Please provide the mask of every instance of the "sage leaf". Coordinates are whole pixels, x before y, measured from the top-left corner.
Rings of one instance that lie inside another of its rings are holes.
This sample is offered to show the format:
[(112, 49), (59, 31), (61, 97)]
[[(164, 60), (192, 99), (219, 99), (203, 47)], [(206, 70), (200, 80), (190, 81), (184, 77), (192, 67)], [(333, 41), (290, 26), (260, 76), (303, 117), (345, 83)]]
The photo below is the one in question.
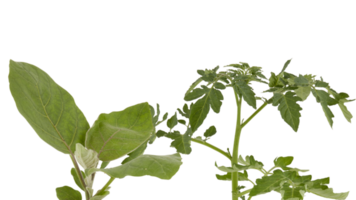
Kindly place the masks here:
[(341, 193), (334, 193), (332, 188), (324, 189), (319, 188), (317, 189), (308, 189), (308, 193), (309, 192), (322, 197), (327, 198), (339, 200), (345, 200), (348, 196), (349, 192)]
[(216, 134), (217, 131), (216, 130), (215, 126), (211, 126), (205, 131), (204, 136), (206, 137), (210, 137)]
[(101, 114), (87, 133), (86, 146), (87, 148), (95, 150), (98, 154), (98, 158), (102, 161), (111, 161), (130, 153), (139, 147), (150, 138), (154, 130), (150, 109), (148, 103), (142, 103), (127, 108), (123, 111), (113, 112), (109, 114)]
[(78, 162), (84, 169), (91, 168), (95, 168), (97, 165), (99, 161), (98, 156), (97, 158), (98, 153), (90, 149), (88, 151), (82, 144), (78, 143), (76, 145), (75, 157), (76, 156)]
[(78, 188), (73, 187), (73, 185), (69, 185), (68, 183), (64, 183), (63, 185), (56, 185), (56, 187), (54, 191), (57, 200), (65, 200), (69, 199), (76, 200), (81, 200), (83, 199), (83, 195), (79, 190)]
[(285, 122), (291, 126), (295, 132), (297, 132), (299, 125), (299, 118), (301, 117), (300, 110), (302, 110), (302, 109), (297, 102), (301, 100), (299, 97), (295, 96), (295, 93), (289, 91), (284, 95), (281, 93), (274, 93), (274, 98), (278, 99), (279, 106), (278, 107), (279, 112), (280, 110), (281, 116)]
[[(71, 171), (71, 175), (72, 175), (74, 180), (76, 184), (80, 189), (84, 191), (84, 189), (81, 182), (80, 181), (80, 180), (76, 171), (75, 168), (72, 168)], [(86, 176), (84, 172), (82, 171), (81, 171), (83, 178), (86, 178)]]
[(89, 173), (88, 174), (99, 171), (99, 172), (104, 173), (117, 179), (131, 178), (132, 179), (141, 179), (145, 178), (156, 179), (160, 180), (162, 182), (171, 182), (174, 177), (178, 174), (184, 163), (183, 158), (179, 153), (170, 152), (168, 153), (153, 153), (147, 152), (134, 159), (122, 165), (110, 166), (109, 168), (101, 169), (97, 168), (87, 169), (85, 173)]
[(9, 74), (10, 90), (19, 111), (36, 132), (41, 139), (62, 153), (68, 154), (75, 151), (75, 146), (77, 143), (84, 144), (86, 131), (89, 129), (89, 125), (85, 117), (74, 101), (73, 97), (65, 90), (54, 82), (49, 75), (34, 65), (22, 62), (17, 62), (10, 60), (10, 74)]

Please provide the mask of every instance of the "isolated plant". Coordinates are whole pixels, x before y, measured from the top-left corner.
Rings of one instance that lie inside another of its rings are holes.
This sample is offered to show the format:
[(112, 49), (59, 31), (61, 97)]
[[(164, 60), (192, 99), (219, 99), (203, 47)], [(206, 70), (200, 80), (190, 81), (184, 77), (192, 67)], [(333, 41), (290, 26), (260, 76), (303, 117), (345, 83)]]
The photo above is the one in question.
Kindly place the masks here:
[[(156, 101), (154, 107), (148, 100), (136, 102), (121, 109), (104, 112), (100, 112), (91, 124), (71, 93), (52, 78), (50, 74), (34, 63), (10, 58), (8, 65), (8, 76), (9, 90), (17, 111), (39, 139), (59, 153), (69, 157), (71, 163), (70, 172), (76, 188), (66, 183), (55, 188), (55, 194), (58, 200), (70, 199), (79, 200), (84, 198), (90, 200), (99, 200), (109, 198), (112, 184), (117, 180), (128, 178), (140, 179), (149, 178), (169, 182), (177, 175), (184, 163), (183, 156), (192, 155), (192, 144), (207, 148), (229, 161), (230, 165), (220, 164), (214, 159), (214, 167), (219, 172), (214, 175), (218, 182), (231, 183), (231, 199), (253, 199), (273, 193), (280, 195), (282, 199), (303, 200), (308, 194), (323, 199), (335, 200), (348, 199), (352, 189), (335, 191), (330, 183), (330, 175), (313, 178), (309, 167), (300, 167), (294, 164), (294, 154), (275, 155), (272, 165), (267, 170), (263, 163), (251, 153), (243, 155), (239, 152), (241, 133), (247, 126), (269, 106), (276, 109), (284, 123), (297, 135), (299, 131), (304, 104), (311, 96), (320, 107), (329, 127), (333, 133), (335, 115), (331, 107), (337, 106), (346, 122), (351, 125), (354, 117), (347, 105), (356, 102), (356, 97), (350, 97), (349, 92), (336, 90), (320, 75), (309, 72), (296, 74), (287, 70), (295, 57), (288, 57), (279, 72), (271, 71), (268, 77), (261, 66), (241, 60), (211, 67), (197, 68), (197, 78), (189, 85), (183, 97), (184, 103), (170, 115), (166, 110), (161, 117), (160, 103)], [(226, 149), (213, 144), (210, 140), (217, 135), (217, 126), (213, 123), (203, 130), (203, 134), (197, 134), (198, 130), (203, 126), (210, 112), (216, 115), (220, 115), (224, 99), (223, 92), (231, 88), (235, 99), (236, 109), (236, 122), (232, 150), (228, 145)], [(156, 142), (157, 138), (169, 140), (174, 152), (164, 153), (148, 153), (147, 148)], [(97, 172), (108, 177), (105, 183), (94, 192), (94, 185)], [(242, 118), (242, 102), (253, 110), (248, 117)], [(255, 83), (268, 87), (260, 91), (258, 96), (251, 83)], [(254, 180), (248, 176), (250, 170), (262, 174)], [(121, 161), (117, 166), (109, 164)], [(177, 126), (184, 127), (183, 133)], [(166, 123), (166, 129), (159, 127)]]

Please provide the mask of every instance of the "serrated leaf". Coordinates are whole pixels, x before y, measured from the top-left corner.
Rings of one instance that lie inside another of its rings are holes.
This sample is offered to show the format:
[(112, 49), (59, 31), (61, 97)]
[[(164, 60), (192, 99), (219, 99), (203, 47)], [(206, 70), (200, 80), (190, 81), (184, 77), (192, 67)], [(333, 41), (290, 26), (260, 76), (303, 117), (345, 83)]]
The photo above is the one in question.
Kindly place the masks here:
[(210, 108), (210, 101), (208, 97), (209, 96), (204, 96), (204, 97), (198, 100), (193, 106), (191, 110), (189, 121), (193, 132), (195, 132), (201, 124), (202, 124), (206, 117), (209, 112)]
[(95, 150), (98, 154), (99, 159), (103, 161), (110, 161), (121, 157), (135, 150), (150, 138), (154, 130), (154, 127), (148, 103), (142, 103), (126, 108), (125, 110), (108, 114), (101, 114), (87, 133), (86, 146), (87, 148)]
[(15, 62), (11, 60), (10, 63), (10, 75), (9, 73), (10, 90), (19, 111), (36, 132), (41, 139), (62, 153), (68, 154), (75, 151), (75, 146), (77, 143), (84, 144), (86, 131), (89, 129), (89, 125), (85, 117), (74, 101), (73, 97), (65, 90), (53, 81), (49, 75), (35, 66), (27, 63), (19, 62)]
[(309, 189), (318, 189), (322, 188), (323, 185), (328, 184), (330, 183), (330, 179), (328, 176), (327, 178), (312, 180), (314, 181), (310, 181), (306, 183), (306, 188)]
[(349, 195), (350, 197), (351, 189), (338, 191), (334, 191), (333, 187), (328, 185), (326, 189), (318, 188), (311, 188), (307, 190), (315, 197), (319, 198), (337, 200), (341, 200), (348, 199)]
[(340, 99), (338, 104), (340, 108), (343, 113), (343, 114), (347, 120), (347, 121), (351, 123), (351, 121), (352, 117), (353, 117), (351, 113), (344, 104), (346, 102), (348, 102), (348, 100), (344, 99)]
[(218, 90), (211, 88), (210, 92), (208, 93), (210, 101), (210, 104), (212, 109), (215, 113), (219, 113), (220, 111), (220, 109), (222, 104), (221, 100), (223, 100), (223, 96), (221, 92)]
[(184, 94), (183, 99), (186, 102), (193, 101), (200, 98), (205, 95), (209, 92), (209, 88), (205, 85), (207, 84), (201, 84), (201, 85), (193, 89), (191, 92), (187, 93)]
[(328, 125), (332, 133), (333, 131), (334, 133), (334, 126), (335, 114), (333, 110), (324, 102), (323, 101), (320, 105), (321, 110)]
[[(323, 90), (316, 90), (315, 89), (316, 93), (314, 93), (318, 95), (319, 102), (322, 98), (325, 101), (328, 106), (330, 106), (338, 104), (338, 100), (331, 97), (329, 93), (328, 93)], [(339, 95), (338, 97), (340, 97)]]
[(251, 156), (247, 156), (246, 155), (245, 160), (244, 160), (241, 155), (238, 158), (238, 162), (246, 166), (247, 167), (249, 167), (246, 169), (260, 169), (264, 166), (262, 162), (256, 161), (252, 155)]
[(175, 138), (173, 142), (171, 143), (171, 147), (175, 147), (177, 150), (177, 152), (185, 154), (190, 154), (192, 149), (191, 148), (191, 139), (190, 135), (191, 131), (189, 128), (186, 133)]
[(126, 176), (143, 176), (147, 175), (157, 177), (161, 179), (171, 179), (175, 175), (179, 168), (182, 163), (180, 154), (176, 153), (177, 154), (161, 156), (155, 155), (142, 155), (124, 164), (117, 167), (104, 169), (92, 169), (86, 170), (86, 174), (89, 175), (95, 172), (99, 171), (103, 172), (112, 177), (117, 178), (123, 178)]
[(305, 188), (300, 186), (298, 187), (293, 187), (285, 186), (280, 190), (282, 198), (282, 200), (303, 200), (305, 191)]
[(218, 164), (216, 162), (215, 165), (219, 170), (226, 172), (236, 172), (245, 170), (249, 168), (249, 166), (243, 166), (235, 163), (232, 167), (220, 166), (216, 165)]
[(317, 103), (318, 101), (321, 105), (325, 115), (328, 121), (330, 126), (332, 127), (333, 123), (333, 121), (332, 119), (334, 116), (331, 110), (329, 109), (328, 104), (334, 103), (333, 102), (334, 100), (337, 101), (334, 99), (332, 99), (326, 91), (313, 89), (312, 90), (313, 95), (316, 97)]
[(82, 200), (82, 197), (80, 192), (68, 186), (64, 186), (62, 187), (56, 188), (56, 193), (59, 200)]
[(297, 102), (302, 100), (299, 97), (295, 96), (295, 93), (289, 91), (284, 95), (280, 93), (275, 93), (274, 95), (278, 100), (279, 98), (279, 103), (278, 110), (280, 111), (281, 115), (285, 122), (291, 126), (295, 132), (297, 132), (299, 125), (299, 118), (301, 117), (300, 110), (302, 110), (302, 109)]
[[(229, 181), (233, 180), (231, 178), (231, 172), (226, 173), (228, 174), (222, 175), (216, 174), (216, 178), (219, 180), (225, 180)], [(244, 173), (238, 172), (238, 181), (248, 181), (248, 175), (246, 170), (244, 170)]]
[(246, 102), (249, 105), (256, 109), (256, 101), (255, 94), (250, 86), (244, 81), (236, 81), (235, 83), (239, 93), (241, 94), (243, 98)]

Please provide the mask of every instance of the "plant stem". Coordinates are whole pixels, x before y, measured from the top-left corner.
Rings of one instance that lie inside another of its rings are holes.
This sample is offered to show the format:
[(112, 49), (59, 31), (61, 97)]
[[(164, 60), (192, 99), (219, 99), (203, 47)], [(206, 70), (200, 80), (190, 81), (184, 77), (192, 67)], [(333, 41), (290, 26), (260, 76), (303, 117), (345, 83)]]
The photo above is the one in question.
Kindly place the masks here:
[(245, 122), (241, 125), (241, 129), (242, 128), (253, 118), (269, 103), (266, 102), (268, 101), (264, 102), (264, 104), (259, 107)]
[(83, 175), (82, 174), (78, 163), (73, 153), (69, 154), (71, 155), (68, 155), (70, 161), (71, 161), (76, 173), (77, 173), (77, 175), (79, 179), (80, 183), (77, 184), (82, 184), (82, 185), (84, 188), (84, 198), (88, 200), (90, 199), (90, 197), (88, 191), (86, 190), (86, 186)]
[(99, 195), (97, 196), (102, 195), (103, 195), (104, 191), (105, 193), (106, 188), (113, 184), (114, 184), (114, 182), (118, 179), (113, 178), (115, 177), (110, 177), (109, 175), (109, 177), (102, 186), (95, 191), (95, 195), (93, 196)]
[(252, 189), (249, 189), (243, 192), (238, 194), (237, 196), (240, 197), (250, 192)]
[[(240, 136), (242, 127), (241, 124), (241, 98), (238, 98), (237, 93), (237, 92), (234, 87), (234, 90), (237, 107), (237, 119), (236, 126), (234, 143), (233, 150), (233, 155), (232, 159), (231, 166), (236, 163), (237, 165), (238, 161), (238, 149)], [(238, 194), (236, 188), (237, 190), (238, 184), (238, 172), (232, 172), (232, 200), (238, 200)]]
[(228, 161), (231, 162), (232, 157), (230, 153), (229, 155), (226, 150), (227, 149), (222, 148), (211, 142), (207, 141), (200, 140), (195, 138), (192, 138), (192, 144), (196, 145), (201, 146), (212, 151), (220, 156), (224, 158)]

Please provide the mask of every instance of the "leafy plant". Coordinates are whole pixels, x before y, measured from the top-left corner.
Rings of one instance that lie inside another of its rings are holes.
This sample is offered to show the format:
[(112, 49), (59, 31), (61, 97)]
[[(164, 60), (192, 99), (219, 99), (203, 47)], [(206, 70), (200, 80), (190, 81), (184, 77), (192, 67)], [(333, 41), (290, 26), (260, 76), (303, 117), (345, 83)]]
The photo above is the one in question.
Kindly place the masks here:
[[(282, 199), (303, 199), (310, 194), (318, 198), (339, 200), (348, 198), (351, 190), (334, 191), (330, 184), (331, 176), (326, 176), (313, 178), (309, 168), (293, 165), (294, 154), (276, 155), (273, 159), (273, 165), (268, 169), (252, 153), (243, 155), (239, 153), (241, 133), (247, 126), (269, 106), (276, 109), (281, 118), (294, 134), (298, 135), (304, 104), (311, 96), (320, 107), (330, 129), (334, 131), (334, 114), (331, 107), (337, 106), (347, 123), (351, 125), (354, 116), (347, 106), (356, 102), (356, 97), (350, 97), (349, 92), (336, 90), (319, 75), (308, 72), (295, 74), (287, 70), (295, 57), (288, 57), (279, 72), (272, 70), (269, 76), (265, 75), (263, 67), (241, 60), (211, 67), (197, 68), (198, 77), (191, 83), (185, 92), (183, 105), (175, 110), (172, 115), (165, 111), (161, 117), (160, 103), (156, 101), (154, 106), (147, 101), (138, 101), (121, 109), (108, 112), (100, 112), (91, 124), (71, 93), (40, 67), (32, 62), (10, 59), (8, 65), (9, 71), (8, 76), (9, 90), (17, 111), (39, 139), (61, 154), (69, 157), (71, 163), (70, 172), (76, 188), (68, 184), (55, 187), (56, 199), (84, 199), (96, 200), (107, 199), (110, 195), (111, 187), (114, 182), (126, 178), (149, 178), (169, 182), (178, 174), (184, 163), (183, 156), (192, 155), (192, 144), (209, 149), (226, 159), (230, 164), (220, 164), (214, 159), (214, 167), (219, 172), (214, 175), (218, 182), (231, 183), (231, 199), (253, 199), (273, 193), (280, 195)], [(211, 139), (217, 135), (217, 126), (213, 123), (203, 130), (203, 134), (197, 134), (198, 130), (202, 127), (211, 111), (216, 115), (220, 115), (224, 99), (223, 92), (230, 88), (235, 96), (236, 110), (236, 120), (234, 138), (232, 147), (222, 148), (212, 143)], [(176, 152), (162, 153), (148, 153), (146, 149), (159, 139), (170, 140), (170, 146)], [(94, 193), (95, 173), (105, 174), (109, 179)], [(247, 118), (242, 118), (242, 102), (253, 110)], [(251, 83), (268, 86), (257, 95)], [(255, 171), (263, 175), (254, 180), (248, 176), (248, 171)], [(184, 132), (176, 128), (179, 126), (185, 128)], [(119, 165), (109, 165), (119, 160)], [(160, 128), (166, 122), (166, 129)]]

